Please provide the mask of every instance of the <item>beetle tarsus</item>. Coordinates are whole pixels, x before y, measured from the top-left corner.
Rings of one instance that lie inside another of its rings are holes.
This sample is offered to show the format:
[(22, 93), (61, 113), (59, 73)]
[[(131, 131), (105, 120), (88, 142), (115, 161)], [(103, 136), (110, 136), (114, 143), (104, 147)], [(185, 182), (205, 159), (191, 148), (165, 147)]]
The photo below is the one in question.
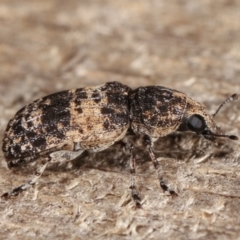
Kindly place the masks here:
[(169, 192), (169, 193), (172, 197), (173, 198), (177, 197), (178, 195), (176, 192), (168, 187), (163, 180), (158, 180), (160, 181), (160, 185), (164, 192), (166, 191)]
[(2, 199), (7, 200), (9, 199), (9, 193), (7, 192), (2, 195), (1, 196)]

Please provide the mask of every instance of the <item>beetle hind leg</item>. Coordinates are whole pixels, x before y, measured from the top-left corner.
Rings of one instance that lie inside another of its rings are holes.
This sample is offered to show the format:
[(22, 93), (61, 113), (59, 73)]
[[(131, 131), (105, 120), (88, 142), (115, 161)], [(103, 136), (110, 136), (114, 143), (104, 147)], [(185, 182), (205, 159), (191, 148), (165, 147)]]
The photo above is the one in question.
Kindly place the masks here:
[(20, 186), (15, 188), (11, 191), (5, 193), (0, 197), (7, 200), (8, 199), (13, 196), (16, 196), (23, 191), (24, 191), (37, 183), (39, 179), (43, 173), (45, 169), (49, 162), (49, 160), (47, 160), (42, 163), (38, 163), (38, 165), (33, 177), (33, 178), (24, 184)]
[(7, 200), (13, 196), (16, 196), (23, 191), (27, 190), (27, 189), (36, 184), (46, 168), (49, 162), (54, 162), (61, 163), (70, 161), (74, 159), (80, 155), (85, 150), (79, 150), (81, 149), (73, 151), (67, 150), (62, 150), (51, 153), (49, 155), (45, 160), (41, 162), (40, 160), (38, 164), (37, 163), (37, 168), (32, 179), (31, 179), (24, 184), (20, 186), (15, 188), (11, 191), (5, 193), (0, 197)]
[(150, 138), (147, 136), (144, 137), (144, 142), (147, 148), (152, 161), (154, 166), (157, 171), (158, 175), (158, 177), (160, 184), (161, 187), (164, 192), (167, 191), (173, 197), (177, 197), (178, 195), (175, 191), (169, 188), (164, 181), (163, 178), (162, 170), (160, 165), (153, 152), (152, 146), (152, 142)]
[(82, 154), (84, 150), (71, 151), (69, 150), (59, 150), (61, 151), (57, 151), (50, 154), (51, 160), (51, 162), (55, 162), (60, 163), (68, 162), (73, 160)]

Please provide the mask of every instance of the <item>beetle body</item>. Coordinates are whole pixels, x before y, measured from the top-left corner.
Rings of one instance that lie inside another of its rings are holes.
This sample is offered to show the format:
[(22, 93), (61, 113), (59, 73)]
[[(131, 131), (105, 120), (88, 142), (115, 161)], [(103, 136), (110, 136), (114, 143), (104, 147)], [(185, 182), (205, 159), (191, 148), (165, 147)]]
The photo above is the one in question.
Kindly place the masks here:
[[(56, 93), (42, 98), (31, 103), (20, 110), (16, 114), (9, 122), (4, 135), (2, 149), (9, 167), (15, 167), (22, 163), (26, 163), (48, 155), (48, 161), (65, 161), (74, 159), (81, 154), (85, 150), (97, 152), (105, 149), (112, 145), (117, 141), (123, 139), (129, 129), (132, 129), (135, 134), (146, 136), (146, 145), (154, 164), (155, 168), (158, 169), (158, 163), (152, 151), (152, 144), (156, 139), (167, 135), (175, 131), (192, 131), (210, 140), (214, 141), (216, 137), (228, 137), (236, 141), (237, 136), (230, 136), (218, 134), (216, 126), (211, 115), (207, 114), (203, 105), (186, 96), (184, 93), (171, 89), (159, 86), (152, 86), (142, 87), (132, 90), (129, 87), (117, 82), (110, 82), (100, 86), (83, 88)], [(19, 192), (26, 189), (26, 185), (17, 188), (7, 195), (15, 195)], [(135, 175), (135, 161), (133, 155), (130, 160), (131, 164), (131, 174)], [(166, 190), (172, 193), (164, 183), (161, 176), (159, 176), (160, 184), (164, 191)], [(37, 175), (41, 175), (46, 166), (46, 164)], [(132, 181), (132, 189), (135, 188), (134, 181)], [(30, 182), (31, 185), (35, 184), (35, 180)]]

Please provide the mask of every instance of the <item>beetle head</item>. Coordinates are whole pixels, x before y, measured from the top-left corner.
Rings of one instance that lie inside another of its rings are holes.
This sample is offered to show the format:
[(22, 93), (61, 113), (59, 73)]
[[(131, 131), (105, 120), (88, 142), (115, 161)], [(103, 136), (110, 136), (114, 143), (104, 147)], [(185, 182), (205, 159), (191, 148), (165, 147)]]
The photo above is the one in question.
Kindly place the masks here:
[(237, 99), (237, 95), (235, 94), (229, 98), (224, 101), (213, 115), (210, 115), (206, 113), (205, 108), (203, 105), (197, 102), (190, 98), (187, 98), (187, 107), (185, 115), (183, 119), (182, 123), (179, 128), (179, 131), (184, 131), (189, 130), (201, 135), (205, 138), (211, 141), (215, 141), (217, 137), (221, 137), (228, 138), (232, 140), (238, 140), (238, 137), (234, 135), (228, 135), (222, 134), (220, 128), (217, 127), (213, 119), (224, 104), (230, 101)]

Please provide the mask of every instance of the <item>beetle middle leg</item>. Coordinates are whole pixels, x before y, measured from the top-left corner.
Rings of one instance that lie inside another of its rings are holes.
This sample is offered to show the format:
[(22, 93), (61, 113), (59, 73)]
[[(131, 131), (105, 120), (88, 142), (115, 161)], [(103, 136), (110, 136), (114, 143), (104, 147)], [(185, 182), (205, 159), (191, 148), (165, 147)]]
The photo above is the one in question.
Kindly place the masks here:
[(158, 173), (158, 180), (159, 178), (160, 185), (164, 192), (167, 191), (173, 197), (175, 197), (179, 195), (173, 190), (168, 187), (165, 183), (163, 179), (163, 176), (161, 167), (153, 152), (152, 146), (152, 142), (149, 136), (144, 136), (144, 140), (143, 138), (144, 143), (146, 146), (152, 161), (154, 166)]
[(139, 208), (141, 207), (141, 200), (139, 196), (137, 191), (135, 182), (136, 174), (136, 162), (135, 158), (134, 153), (135, 148), (131, 145), (130, 148), (130, 154), (131, 152), (130, 161), (130, 166), (131, 182), (131, 187), (130, 185), (131, 193), (132, 197), (136, 204), (136, 207)]

